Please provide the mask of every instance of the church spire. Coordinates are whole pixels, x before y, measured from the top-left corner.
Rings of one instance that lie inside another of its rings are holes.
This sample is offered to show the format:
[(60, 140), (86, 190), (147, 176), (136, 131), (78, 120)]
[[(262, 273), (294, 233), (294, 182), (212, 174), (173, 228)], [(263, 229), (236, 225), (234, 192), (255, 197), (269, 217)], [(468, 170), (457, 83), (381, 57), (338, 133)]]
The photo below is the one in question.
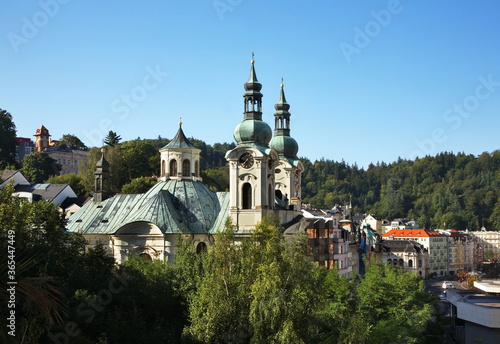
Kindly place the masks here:
[(290, 136), (290, 115), (292, 115), (288, 112), (290, 105), (286, 101), (284, 90), (283, 78), (281, 78), (280, 93), (279, 99), (275, 106), (275, 136)]
[(275, 105), (275, 127), (274, 136), (270, 143), (270, 147), (276, 149), (281, 159), (285, 158), (293, 160), (297, 160), (298, 144), (290, 135), (290, 118), (291, 114), (289, 112), (290, 105), (286, 101), (284, 90), (283, 78), (280, 88), (279, 100)]
[(249, 79), (244, 85), (246, 91), (243, 96), (245, 101), (244, 110), (244, 120), (249, 119), (262, 120), (262, 99), (263, 95), (260, 91), (263, 85), (258, 81), (254, 66), (255, 62), (254, 59), (254, 55), (252, 52), (251, 69)]

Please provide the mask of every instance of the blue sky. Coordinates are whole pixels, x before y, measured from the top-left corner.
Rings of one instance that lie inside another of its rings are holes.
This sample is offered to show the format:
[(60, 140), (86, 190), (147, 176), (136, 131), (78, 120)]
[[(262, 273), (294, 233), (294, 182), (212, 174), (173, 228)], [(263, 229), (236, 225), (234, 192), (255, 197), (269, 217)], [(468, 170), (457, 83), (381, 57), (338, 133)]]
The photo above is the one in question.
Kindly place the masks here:
[(394, 160), (448, 151), (476, 154), (499, 149), (500, 102), (500, 3), (496, 1), (409, 1), (291, 1), (207, 0), (163, 1), (44, 0), (40, 1), (3, 1), (0, 14), (0, 107), (13, 115), (19, 136), (31, 137), (42, 122), (56, 140), (64, 134), (75, 134), (88, 145), (98, 145), (111, 128), (125, 139), (174, 137), (180, 115), (186, 135), (209, 143), (234, 141), (233, 129), (243, 118), (243, 85), (249, 77), (251, 54), (255, 52), (257, 78), (263, 85), (263, 118), (272, 128), (274, 105), (278, 101), (280, 80), (284, 77), (286, 97), (291, 106), (291, 135), (299, 142), (299, 155), (314, 160), (321, 158), (339, 160), (365, 167), (371, 162)]

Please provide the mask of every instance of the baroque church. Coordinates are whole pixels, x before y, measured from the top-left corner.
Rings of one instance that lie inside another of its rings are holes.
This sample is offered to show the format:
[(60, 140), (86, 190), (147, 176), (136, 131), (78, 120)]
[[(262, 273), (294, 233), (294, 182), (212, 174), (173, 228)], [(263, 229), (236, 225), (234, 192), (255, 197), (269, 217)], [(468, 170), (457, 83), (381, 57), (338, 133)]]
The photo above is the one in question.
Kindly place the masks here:
[(226, 153), (230, 171), (230, 192), (212, 192), (202, 181), (199, 168), (200, 152), (186, 137), (180, 122), (177, 134), (170, 143), (160, 149), (161, 163), (161, 175), (157, 184), (144, 194), (124, 194), (110, 195), (109, 190), (109, 165), (104, 156), (104, 149), (101, 158), (96, 164), (95, 179), (95, 192), (92, 200), (86, 203), (82, 208), (69, 218), (67, 225), (68, 231), (81, 233), (91, 246), (99, 242), (107, 246), (117, 262), (123, 262), (130, 254), (140, 254), (152, 259), (173, 260), (176, 241), (180, 235), (190, 240), (198, 253), (214, 243), (218, 232), (223, 230), (227, 217), (231, 220), (237, 237), (242, 238), (251, 234), (252, 228), (266, 216), (275, 215), (288, 235), (304, 230), (306, 222), (301, 213), (301, 175), (304, 169), (302, 162), (297, 158), (298, 144), (290, 135), (290, 106), (286, 101), (282, 82), (278, 101), (275, 105), (275, 125), (274, 136), (269, 125), (262, 120), (262, 84), (258, 81), (253, 60), (252, 60), (249, 80), (244, 85), (244, 118), (234, 129), (235, 148)]

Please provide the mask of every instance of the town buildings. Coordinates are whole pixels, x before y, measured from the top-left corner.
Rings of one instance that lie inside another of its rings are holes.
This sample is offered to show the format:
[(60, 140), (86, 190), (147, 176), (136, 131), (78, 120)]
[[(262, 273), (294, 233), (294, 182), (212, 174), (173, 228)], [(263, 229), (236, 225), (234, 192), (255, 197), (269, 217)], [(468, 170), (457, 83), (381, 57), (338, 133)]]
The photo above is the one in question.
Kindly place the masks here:
[(78, 210), (87, 199), (83, 197), (78, 197), (68, 184), (31, 184), (18, 170), (6, 170), (1, 173), (0, 177), (3, 182), (0, 185), (0, 189), (11, 182), (14, 187), (14, 191), (13, 195), (29, 201), (31, 203), (38, 201), (50, 202), (59, 205), (61, 211), (65, 213), (67, 217)]
[(448, 262), (449, 262), (448, 253), (448, 241), (445, 235), (433, 230), (417, 229), (393, 229), (382, 235), (383, 239), (414, 241), (422, 245), (427, 251), (429, 255), (429, 276), (441, 276), (448, 275), (449, 271)]
[(349, 231), (340, 226), (341, 216), (341, 211), (326, 211), (307, 209), (302, 210), (303, 214), (307, 221), (306, 231), (309, 239), (308, 244), (308, 253), (313, 261), (319, 266), (323, 266), (328, 269), (338, 268), (339, 276), (344, 276), (348, 278), (350, 276), (349, 263)]
[(17, 145), (16, 158), (15, 156), (16, 162), (20, 163), (24, 158), (24, 157), (32, 153), (33, 147), (33, 143), (31, 139), (30, 138), (16, 137)]
[(430, 268), (429, 265), (429, 255), (428, 251), (424, 246), (424, 245), (412, 240), (384, 240), (382, 243), (382, 262), (414, 273), (424, 278), (428, 277)]

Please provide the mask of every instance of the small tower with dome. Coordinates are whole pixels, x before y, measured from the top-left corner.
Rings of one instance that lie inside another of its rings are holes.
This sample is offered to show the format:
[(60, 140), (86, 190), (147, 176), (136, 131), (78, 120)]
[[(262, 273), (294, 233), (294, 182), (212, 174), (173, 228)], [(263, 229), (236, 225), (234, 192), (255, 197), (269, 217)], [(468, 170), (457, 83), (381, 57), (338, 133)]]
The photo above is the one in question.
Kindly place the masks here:
[(275, 169), (275, 193), (277, 198), (283, 202), (288, 209), (300, 211), (301, 207), (301, 175), (304, 170), (303, 164), (297, 157), (298, 145), (295, 139), (290, 136), (290, 111), (289, 113), (290, 106), (286, 101), (284, 90), (283, 80), (282, 80), (279, 99), (275, 106), (275, 129), (274, 136), (269, 145), (276, 150), (279, 156), (279, 161)]
[(180, 121), (178, 131), (176, 135), (167, 145), (160, 149), (161, 159), (161, 173), (160, 180), (165, 181), (171, 179), (181, 180), (190, 179), (196, 181), (202, 181), (200, 174), (200, 154), (201, 150), (193, 145), (186, 137), (182, 129), (182, 121)]

